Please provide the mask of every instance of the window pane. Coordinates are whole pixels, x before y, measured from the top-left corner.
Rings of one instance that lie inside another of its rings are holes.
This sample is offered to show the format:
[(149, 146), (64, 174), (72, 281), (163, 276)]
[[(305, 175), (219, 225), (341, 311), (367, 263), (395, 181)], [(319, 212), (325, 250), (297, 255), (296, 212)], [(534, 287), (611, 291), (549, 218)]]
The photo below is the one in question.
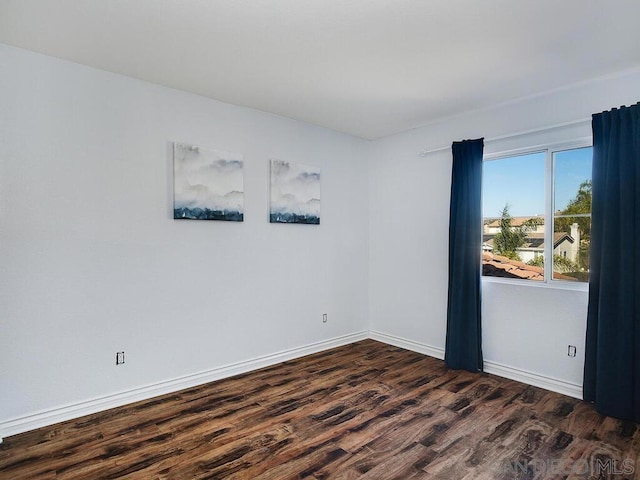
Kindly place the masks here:
[(589, 264), (589, 251), (591, 224), (591, 185), (592, 151), (591, 147), (554, 152), (554, 260), (553, 265), (554, 279), (588, 282)]
[(544, 217), (545, 195), (545, 152), (530, 154), (485, 161), (483, 167), (483, 276), (490, 276), (540, 281), (544, 281)]

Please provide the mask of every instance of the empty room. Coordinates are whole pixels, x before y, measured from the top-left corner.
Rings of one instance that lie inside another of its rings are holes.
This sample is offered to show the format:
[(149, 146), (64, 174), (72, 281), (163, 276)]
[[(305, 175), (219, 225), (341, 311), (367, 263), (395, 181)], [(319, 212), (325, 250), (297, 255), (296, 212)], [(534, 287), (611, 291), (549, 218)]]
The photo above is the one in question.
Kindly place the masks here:
[(640, 479), (640, 78), (640, 3), (636, 0), (551, 1), (337, 0), (0, 0), (0, 479), (466, 479)]

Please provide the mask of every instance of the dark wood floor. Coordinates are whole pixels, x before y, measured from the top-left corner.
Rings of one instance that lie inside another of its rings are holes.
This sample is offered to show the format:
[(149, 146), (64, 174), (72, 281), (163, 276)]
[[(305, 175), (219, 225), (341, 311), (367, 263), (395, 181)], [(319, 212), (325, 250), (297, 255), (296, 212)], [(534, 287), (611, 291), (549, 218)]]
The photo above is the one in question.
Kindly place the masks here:
[(517, 478), (572, 479), (599, 478), (624, 479), (637, 478), (640, 437), (638, 425), (601, 416), (584, 402), (498, 377), (449, 370), (438, 360), (377, 342), (367, 340), (261, 370), (8, 438), (0, 446), (0, 479), (12, 479), (278, 479), (513, 479)]

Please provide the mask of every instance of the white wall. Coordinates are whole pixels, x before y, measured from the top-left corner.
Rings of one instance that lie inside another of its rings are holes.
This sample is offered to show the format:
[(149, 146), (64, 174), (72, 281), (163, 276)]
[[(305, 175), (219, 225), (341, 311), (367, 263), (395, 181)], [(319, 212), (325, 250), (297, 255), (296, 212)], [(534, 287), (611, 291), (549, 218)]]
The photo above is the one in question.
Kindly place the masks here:
[[(13, 425), (5, 435), (21, 429), (14, 420), (90, 400), (274, 354), (366, 332), (368, 308), (368, 183), (363, 140), (276, 116), (226, 104), (90, 68), (0, 45), (0, 424)], [(244, 223), (172, 220), (172, 140), (242, 153), (245, 161), (245, 219)], [(268, 159), (272, 157), (322, 168), (321, 226), (270, 224), (268, 220)], [(115, 367), (115, 351), (126, 351), (126, 365)], [(321, 322), (324, 311), (329, 315), (327, 324)]]
[[(375, 142), (370, 148), (370, 231), (369, 310), (370, 328), (374, 337), (442, 357), (445, 341), (447, 296), (448, 235), (451, 164), (450, 148), (420, 157), (419, 152), (450, 145), (453, 140), (486, 137), (485, 153), (503, 152), (518, 148), (590, 137), (590, 115), (623, 104), (632, 104), (639, 100), (637, 87), (640, 83), (640, 69), (615, 77), (605, 78), (450, 119)], [(588, 292), (499, 283), (484, 279), (483, 284), (483, 348), (487, 371), (491, 371), (579, 396), (581, 391)], [(584, 119), (581, 123), (528, 134), (521, 133)], [(578, 353), (574, 359), (567, 356), (567, 344), (577, 345)], [(503, 141), (490, 139), (520, 133)]]

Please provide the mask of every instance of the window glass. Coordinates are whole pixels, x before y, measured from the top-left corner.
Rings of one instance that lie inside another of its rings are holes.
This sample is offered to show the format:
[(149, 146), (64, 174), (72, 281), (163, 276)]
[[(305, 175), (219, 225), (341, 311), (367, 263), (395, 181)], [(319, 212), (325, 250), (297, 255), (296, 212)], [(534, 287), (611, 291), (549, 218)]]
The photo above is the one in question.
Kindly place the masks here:
[(589, 251), (591, 227), (591, 187), (592, 147), (559, 151), (553, 153), (554, 203), (554, 233), (553, 278), (559, 280), (588, 281), (589, 269)]
[[(587, 282), (589, 274), (589, 253), (591, 222), (591, 181), (592, 147), (556, 150), (547, 149), (537, 152), (485, 161), (483, 165), (483, 223), (482, 266), (483, 276), (489, 276), (531, 281), (556, 281)], [(548, 177), (551, 181), (547, 192), (545, 182)]]
[(483, 167), (483, 275), (498, 277), (537, 281), (544, 281), (544, 242), (545, 176), (546, 152), (537, 152), (524, 155), (485, 161)]

